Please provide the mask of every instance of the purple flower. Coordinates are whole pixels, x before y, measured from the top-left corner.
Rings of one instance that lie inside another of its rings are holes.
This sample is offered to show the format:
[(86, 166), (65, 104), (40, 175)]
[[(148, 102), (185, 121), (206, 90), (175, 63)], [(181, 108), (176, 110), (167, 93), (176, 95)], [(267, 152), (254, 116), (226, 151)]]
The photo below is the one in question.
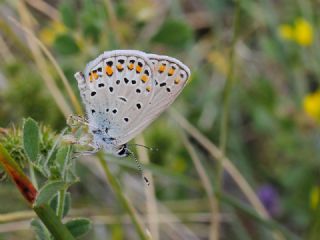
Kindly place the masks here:
[(260, 186), (257, 191), (257, 194), (260, 200), (268, 212), (270, 216), (277, 216), (279, 213), (280, 209), (279, 196), (277, 191), (273, 186), (269, 184), (265, 184), (265, 185)]

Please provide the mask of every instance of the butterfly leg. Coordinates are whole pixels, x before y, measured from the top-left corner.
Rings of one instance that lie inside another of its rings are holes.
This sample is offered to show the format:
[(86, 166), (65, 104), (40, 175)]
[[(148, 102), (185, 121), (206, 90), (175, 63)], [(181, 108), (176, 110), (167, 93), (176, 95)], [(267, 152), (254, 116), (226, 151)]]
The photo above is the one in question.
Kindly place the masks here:
[(67, 124), (71, 127), (75, 127), (79, 125), (79, 124), (83, 124), (84, 125), (89, 126), (89, 124), (87, 120), (83, 117), (74, 115), (70, 115), (67, 119)]
[(98, 152), (101, 148), (101, 146), (93, 144), (88, 144), (88, 146), (92, 147), (92, 149), (87, 151), (75, 152), (75, 153), (74, 157), (77, 158), (81, 156), (90, 155), (92, 155)]

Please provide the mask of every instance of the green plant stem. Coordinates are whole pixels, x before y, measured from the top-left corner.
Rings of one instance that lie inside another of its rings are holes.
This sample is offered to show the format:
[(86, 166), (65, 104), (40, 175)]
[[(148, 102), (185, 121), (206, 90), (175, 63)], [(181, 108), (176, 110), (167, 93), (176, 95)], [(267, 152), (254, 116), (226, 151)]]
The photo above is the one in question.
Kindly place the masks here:
[(60, 220), (61, 218), (62, 220), (63, 216), (65, 201), (65, 197), (66, 189), (63, 189), (59, 191), (58, 196), (58, 200), (57, 215)]
[(36, 189), (30, 180), (25, 174), (16, 162), (9, 154), (5, 148), (0, 144), (0, 166), (1, 166), (16, 185), (17, 189), (18, 189), (29, 204), (32, 205), (35, 200), (37, 195), (37, 191)]
[(31, 161), (30, 163), (29, 161), (29, 170), (31, 181), (35, 187), (37, 190), (38, 188), (38, 184), (35, 173), (34, 168)]
[(123, 193), (119, 184), (115, 178), (112, 174), (105, 160), (102, 152), (101, 151), (98, 155), (99, 161), (108, 180), (110, 185), (125, 209), (129, 215), (133, 223), (140, 238), (140, 239), (145, 240), (149, 239), (144, 230), (143, 224), (141, 223), (135, 210), (131, 204)]
[[(230, 96), (231, 92), (234, 82), (234, 75), (233, 77), (234, 69), (234, 57), (235, 47), (238, 35), (238, 31), (240, 19), (240, 5), (239, 1), (235, 1), (236, 3), (236, 10), (233, 23), (233, 35), (230, 52), (229, 60), (229, 64), (226, 82), (223, 92), (223, 103), (222, 116), (220, 124), (220, 132), (219, 147), (222, 154), (225, 154), (227, 141), (228, 129), (229, 108), (230, 102)], [(221, 161), (218, 163), (217, 176), (216, 181), (218, 194), (220, 193), (221, 189), (222, 174), (223, 170), (223, 165)]]
[(45, 204), (43, 204), (43, 205), (35, 207), (33, 209), (37, 215), (47, 228), (50, 232), (53, 235), (54, 239), (61, 240), (73, 240), (75, 239), (69, 231), (56, 215), (49, 205)]
[[(231, 45), (228, 67), (226, 82), (223, 92), (223, 96), (222, 102), (223, 106), (222, 111), (222, 116), (220, 126), (220, 136), (219, 147), (222, 153), (225, 154), (227, 142), (228, 128), (229, 107), (230, 103), (230, 96), (231, 92), (234, 82), (234, 78), (233, 74), (234, 70), (234, 53), (238, 35), (238, 31), (240, 19), (240, 5), (239, 1), (235, 0), (236, 6), (235, 14), (233, 24), (233, 35)], [(223, 164), (220, 160), (217, 165), (216, 184), (216, 192), (217, 202), (215, 211), (217, 215), (219, 212), (220, 204), (220, 197), (222, 193)], [(218, 221), (214, 221), (212, 224), (211, 234), (210, 235), (210, 239), (219, 240), (220, 225)]]
[[(28, 177), (24, 173), (16, 162), (12, 158), (8, 153), (6, 149), (0, 144), (0, 164), (6, 172), (11, 178), (28, 203), (31, 205), (33, 204), (35, 200), (37, 195), (37, 191)], [(64, 240), (74, 240), (74, 238), (69, 231), (56, 215), (54, 211), (46, 204), (38, 206), (33, 206), (33, 209), (40, 219), (44, 224), (52, 235), (53, 235), (55, 239)]]

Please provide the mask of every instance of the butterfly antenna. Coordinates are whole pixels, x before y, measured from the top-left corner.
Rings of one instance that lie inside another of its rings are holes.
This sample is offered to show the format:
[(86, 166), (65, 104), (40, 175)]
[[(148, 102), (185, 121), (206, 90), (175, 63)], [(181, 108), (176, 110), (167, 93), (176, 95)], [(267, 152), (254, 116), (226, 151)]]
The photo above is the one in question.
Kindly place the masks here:
[(142, 168), (140, 163), (133, 152), (134, 151), (132, 151), (128, 149), (128, 151), (132, 157), (135, 161), (137, 165), (138, 169), (140, 172), (143, 179), (148, 186), (150, 185), (150, 183), (149, 179), (145, 176)]
[(151, 151), (159, 151), (159, 149), (157, 148), (150, 147), (140, 144), (132, 143), (134, 144), (128, 144), (128, 146), (138, 146), (143, 147)]

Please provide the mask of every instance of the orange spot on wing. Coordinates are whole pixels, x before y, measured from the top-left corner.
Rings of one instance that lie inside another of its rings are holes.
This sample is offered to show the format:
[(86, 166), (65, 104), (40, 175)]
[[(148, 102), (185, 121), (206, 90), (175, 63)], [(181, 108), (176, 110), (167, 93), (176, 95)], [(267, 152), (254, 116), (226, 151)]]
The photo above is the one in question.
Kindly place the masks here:
[(147, 92), (150, 92), (151, 90), (151, 86), (147, 86), (146, 88)]
[(140, 73), (142, 69), (140, 66), (137, 66), (136, 68), (136, 72)]
[(99, 76), (98, 75), (95, 71), (92, 75), (93, 75), (93, 77), (95, 80), (98, 79)]
[(131, 70), (134, 68), (134, 64), (132, 63), (131, 62), (128, 66), (128, 69)]
[(123, 66), (121, 64), (117, 64), (117, 66), (116, 66), (119, 71), (123, 70)]
[(168, 75), (171, 76), (174, 74), (175, 70), (172, 68), (170, 68), (169, 72), (168, 70)]
[(160, 66), (158, 71), (161, 73), (165, 71), (166, 67), (163, 65)]
[(108, 76), (112, 76), (113, 72), (113, 70), (110, 66), (106, 66), (105, 69), (106, 73)]
[(141, 81), (145, 83), (146, 82), (147, 82), (149, 78), (148, 77), (146, 74), (142, 75), (141, 80)]
[(175, 84), (179, 84), (179, 83), (181, 80), (178, 76), (174, 81)]

